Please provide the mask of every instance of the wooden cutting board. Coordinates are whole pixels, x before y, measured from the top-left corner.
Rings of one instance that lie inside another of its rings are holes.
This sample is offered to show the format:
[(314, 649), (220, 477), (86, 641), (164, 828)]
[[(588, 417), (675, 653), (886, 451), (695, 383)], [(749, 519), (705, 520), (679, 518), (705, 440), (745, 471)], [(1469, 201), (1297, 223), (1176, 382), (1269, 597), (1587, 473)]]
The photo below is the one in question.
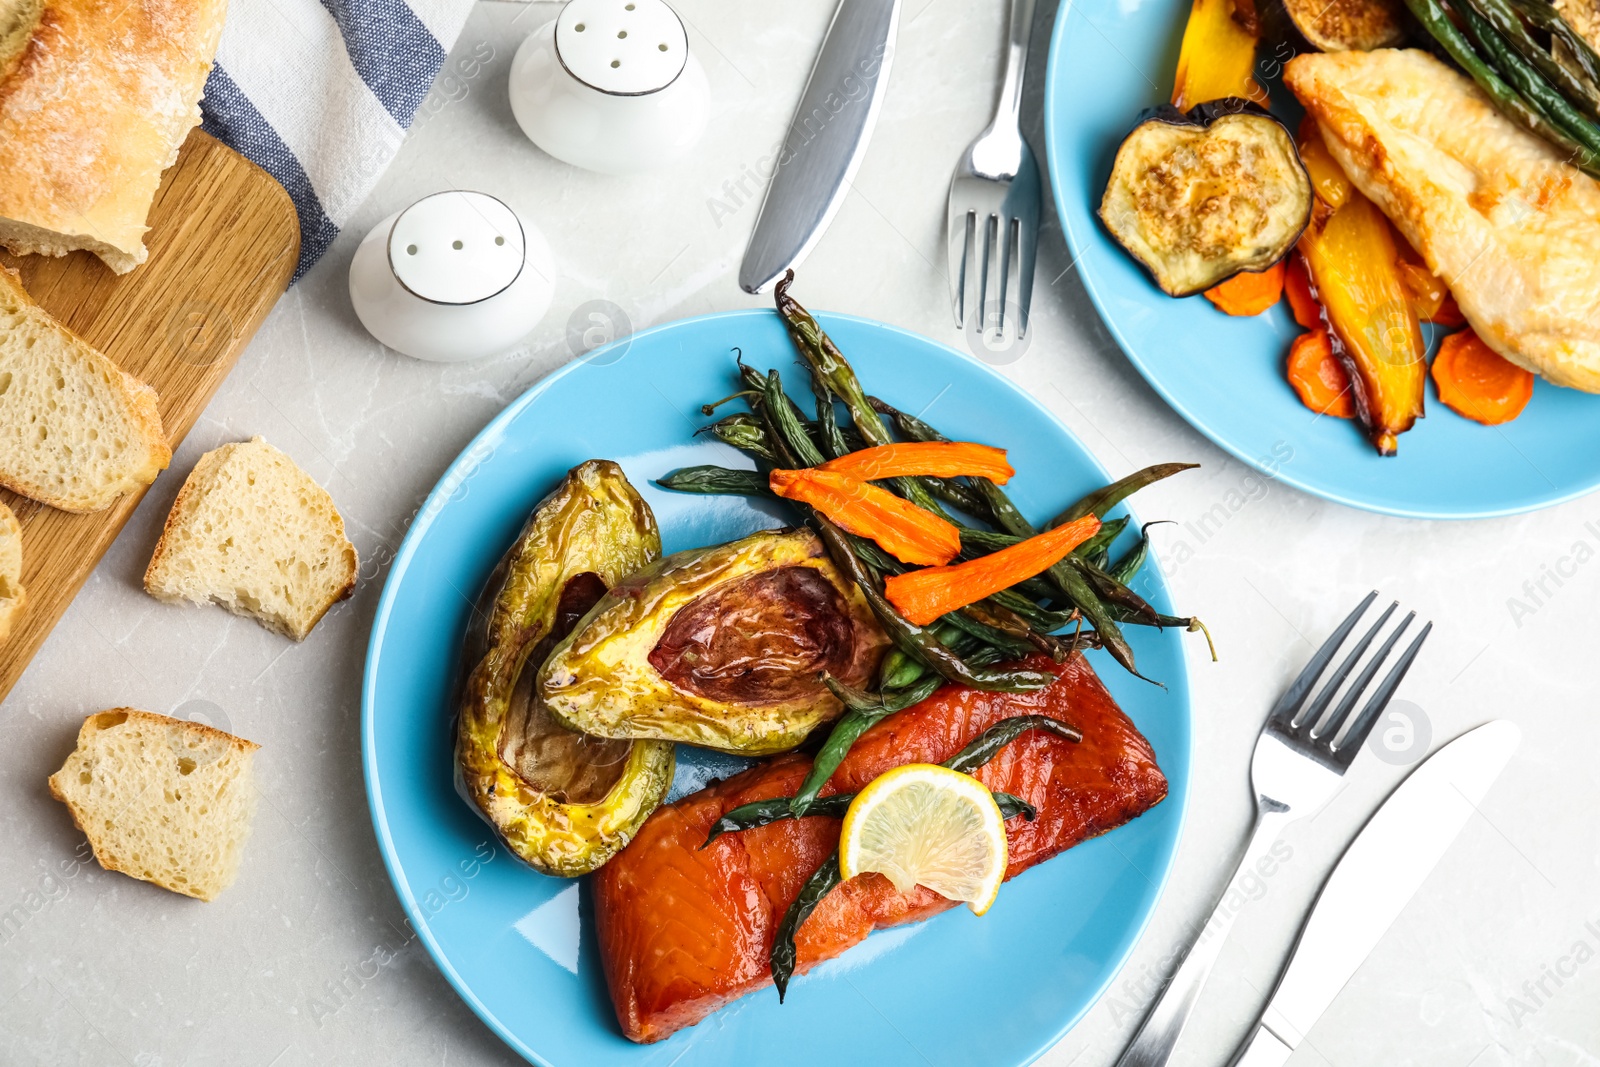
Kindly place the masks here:
[[(21, 271), (24, 286), (40, 305), (132, 374), (156, 388), (164, 429), (176, 450), (290, 280), (299, 256), (299, 229), (293, 205), (284, 189), (267, 173), (197, 128), (189, 135), (174, 166), (165, 173), (149, 216), (148, 261), (124, 276), (115, 275), (89, 252), (76, 252), (62, 258), (0, 254), (0, 262)], [(0, 499), (15, 511), (23, 528), (25, 607), (8, 640), (0, 641), (0, 701), (4, 698), (140, 502), (142, 493), (125, 496), (104, 512), (70, 515), (0, 489)], [(180, 480), (189, 472), (170, 468), (160, 477)]]

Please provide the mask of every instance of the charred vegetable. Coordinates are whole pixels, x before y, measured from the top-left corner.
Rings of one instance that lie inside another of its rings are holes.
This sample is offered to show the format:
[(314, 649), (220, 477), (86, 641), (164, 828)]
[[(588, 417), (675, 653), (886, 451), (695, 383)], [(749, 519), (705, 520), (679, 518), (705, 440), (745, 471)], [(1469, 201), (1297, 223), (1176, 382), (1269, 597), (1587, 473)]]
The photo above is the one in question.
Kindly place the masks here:
[[(1379, 209), (1358, 190), (1348, 184), (1338, 187), (1336, 208), (1320, 200), (1299, 246), (1314, 297), (1321, 307), (1328, 327), (1327, 342), (1348, 376), (1356, 414), (1381, 456), (1396, 455), (1399, 436), (1424, 414), (1425, 350), (1416, 307), (1402, 270), (1401, 240)], [(1313, 122), (1302, 128), (1302, 154), (1315, 160), (1328, 152)], [(1303, 376), (1298, 386), (1304, 398), (1309, 379)], [(1302, 351), (1302, 364), (1309, 365), (1312, 352)]]
[(1119, 148), (1098, 214), (1116, 240), (1149, 271), (1157, 285), (1172, 297), (1200, 293), (1243, 271), (1263, 271), (1284, 258), (1309, 221), (1313, 191), (1291, 134), (1280, 121), (1256, 105), (1238, 98), (1226, 98), (1181, 112), (1169, 105), (1147, 111)]
[(1403, 14), (1403, 5), (1396, 0), (1284, 0), (1284, 7), (1290, 20), (1311, 45), (1324, 52), (1372, 50), (1402, 45), (1407, 37)]
[(1230, 0), (1193, 0), (1179, 52), (1171, 104), (1182, 112), (1198, 104), (1229, 97), (1241, 97), (1266, 107), (1269, 97), (1253, 75), (1259, 32), (1253, 2), (1241, 10)]
[(575, 732), (553, 719), (535, 692), (534, 679), (548, 652), (610, 587), (660, 555), (660, 540), (653, 514), (614, 463), (593, 460), (573, 469), (555, 492), (538, 506), (487, 586), (481, 618), (487, 620), (470, 638), (466, 659), (470, 669), (460, 698), (457, 731), (458, 786), (515, 855), (543, 873), (570, 877), (593, 871), (624, 846), (664, 797), (673, 772), (673, 745), (658, 741), (605, 740)]
[(764, 531), (732, 543), (675, 554), (615, 585), (547, 661), (538, 680), (539, 695), (559, 721), (595, 736), (660, 738), (745, 755), (766, 755), (795, 747), (818, 725), (839, 715), (842, 705), (819, 678), (823, 671), (851, 686), (865, 686), (874, 675), (888, 642), (854, 584), (841, 575), (816, 535), (808, 530)]

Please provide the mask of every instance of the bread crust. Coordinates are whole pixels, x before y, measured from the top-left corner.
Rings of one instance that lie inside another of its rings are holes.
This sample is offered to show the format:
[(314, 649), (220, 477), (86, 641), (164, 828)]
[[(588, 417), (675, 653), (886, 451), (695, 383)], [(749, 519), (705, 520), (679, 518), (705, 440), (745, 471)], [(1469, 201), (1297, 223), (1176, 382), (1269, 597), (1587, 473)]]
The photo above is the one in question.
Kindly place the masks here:
[(82, 487), (76, 492), (59, 492), (29, 479), (25, 472), (10, 465), (0, 455), (0, 486), (55, 508), (72, 513), (87, 513), (103, 510), (125, 494), (146, 487), (169, 465), (172, 455), (159, 412), (159, 398), (152, 386), (129, 374), (34, 302), (23, 286), (18, 272), (0, 265), (0, 290), (23, 307), (25, 314), (36, 315), (50, 328), (63, 336), (63, 343), (97, 370), (103, 370), (123, 400), (123, 411), (133, 435), (144, 449), (140, 463), (127, 472), (120, 485), (107, 487)]
[(0, 227), (0, 242), (14, 253), (60, 255), (80, 247), (94, 252), (117, 273), (126, 273), (145, 260), (146, 219), (163, 171), (174, 162), (187, 132), (200, 122), (199, 102), (227, 11), (222, 0), (0, 0), (0, 24), (9, 15), (23, 23), (9, 34), (0, 26), (0, 75)]
[[(0, 503), (0, 642), (4, 642), (9, 636), (27, 601), (26, 590), (21, 584), (22, 555), (21, 550), (21, 526), (14, 513), (4, 503)], [(10, 557), (14, 554), (6, 549), (7, 544), (15, 546), (14, 568)]]

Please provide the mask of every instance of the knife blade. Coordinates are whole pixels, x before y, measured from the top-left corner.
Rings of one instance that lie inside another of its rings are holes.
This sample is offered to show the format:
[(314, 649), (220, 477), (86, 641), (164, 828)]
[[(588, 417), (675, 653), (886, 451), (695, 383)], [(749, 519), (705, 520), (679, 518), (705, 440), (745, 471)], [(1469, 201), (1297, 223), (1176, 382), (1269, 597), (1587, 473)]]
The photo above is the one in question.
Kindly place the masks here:
[(739, 284), (748, 293), (760, 292), (802, 261), (818, 241), (842, 203), (862, 159), (883, 102), (902, 0), (840, 0), (784, 141), (740, 269)]
[(1324, 885), (1302, 929), (1288, 963), (1254, 1031), (1230, 1062), (1233, 1067), (1280, 1067), (1358, 969), (1453, 842), (1520, 744), (1520, 729), (1511, 722), (1498, 719), (1468, 732), (1442, 748), (1411, 773), (1377, 810), (1345, 852)]

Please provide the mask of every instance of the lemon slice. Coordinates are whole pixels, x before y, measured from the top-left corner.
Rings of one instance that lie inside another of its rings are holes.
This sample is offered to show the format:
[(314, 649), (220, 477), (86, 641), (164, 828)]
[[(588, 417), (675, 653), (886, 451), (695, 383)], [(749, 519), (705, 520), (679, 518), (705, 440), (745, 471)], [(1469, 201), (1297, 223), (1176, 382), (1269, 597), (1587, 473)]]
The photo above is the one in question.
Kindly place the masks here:
[(952, 900), (966, 902), (974, 913), (982, 916), (994, 902), (1007, 868), (1007, 843), (1003, 817), (989, 789), (971, 776), (938, 765), (909, 764), (883, 774), (861, 791), (850, 805), (844, 818), (839, 853), (841, 875), (846, 879), (868, 871), (883, 874), (903, 893), (920, 884)]

